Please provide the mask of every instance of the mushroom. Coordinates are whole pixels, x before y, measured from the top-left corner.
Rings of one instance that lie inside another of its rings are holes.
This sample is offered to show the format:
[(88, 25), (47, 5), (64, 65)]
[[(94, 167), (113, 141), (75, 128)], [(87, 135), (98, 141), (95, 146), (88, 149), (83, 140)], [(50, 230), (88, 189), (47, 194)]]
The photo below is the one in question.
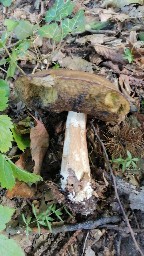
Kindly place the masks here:
[(101, 120), (113, 123), (121, 122), (130, 109), (128, 101), (124, 97), (110, 81), (98, 75), (77, 71), (72, 71), (61, 69), (57, 70), (52, 70), (42, 71), (31, 75), (19, 77), (16, 83), (16, 89), (19, 95), (25, 104), (33, 108), (40, 108), (45, 110), (58, 112), (69, 111), (66, 123), (66, 129), (61, 168), (61, 188), (68, 193), (68, 197), (73, 205), (79, 205), (79, 208), (86, 214), (90, 213), (93, 209), (93, 192), (88, 153), (86, 138), (86, 126), (87, 114), (95, 117)]

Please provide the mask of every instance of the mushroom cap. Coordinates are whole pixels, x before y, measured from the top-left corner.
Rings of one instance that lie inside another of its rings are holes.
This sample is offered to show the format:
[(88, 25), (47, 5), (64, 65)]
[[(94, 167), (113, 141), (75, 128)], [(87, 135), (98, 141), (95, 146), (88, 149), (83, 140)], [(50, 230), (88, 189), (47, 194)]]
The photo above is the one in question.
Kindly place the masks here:
[(98, 75), (88, 73), (80, 71), (73, 71), (62, 69), (57, 70), (51, 70), (41, 71), (36, 73), (32, 75), (23, 76), (18, 78), (16, 82), (16, 90), (18, 94), (24, 103), (28, 106), (32, 108), (37, 109), (41, 108), (45, 110), (56, 112), (71, 111), (79, 112), (91, 115), (96, 117), (102, 120), (110, 122), (119, 122), (123, 120), (130, 109), (129, 102), (125, 98), (110, 81)]

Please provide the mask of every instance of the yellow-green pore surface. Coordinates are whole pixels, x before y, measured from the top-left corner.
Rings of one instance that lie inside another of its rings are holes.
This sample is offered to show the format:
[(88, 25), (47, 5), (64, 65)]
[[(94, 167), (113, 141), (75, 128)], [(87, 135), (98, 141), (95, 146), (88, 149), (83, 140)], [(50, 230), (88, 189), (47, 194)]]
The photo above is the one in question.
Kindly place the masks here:
[(130, 108), (128, 101), (124, 97), (115, 87), (110, 81), (100, 76), (80, 71), (73, 71), (61, 69), (59, 70), (50, 70), (38, 72), (33, 75), (23, 76), (19, 78), (16, 82), (16, 89), (20, 97), (25, 104), (32, 108), (41, 108), (46, 110), (55, 112), (70, 111), (74, 111), (92, 115), (102, 120), (111, 122), (115, 122), (122, 121), (127, 113), (128, 113)]

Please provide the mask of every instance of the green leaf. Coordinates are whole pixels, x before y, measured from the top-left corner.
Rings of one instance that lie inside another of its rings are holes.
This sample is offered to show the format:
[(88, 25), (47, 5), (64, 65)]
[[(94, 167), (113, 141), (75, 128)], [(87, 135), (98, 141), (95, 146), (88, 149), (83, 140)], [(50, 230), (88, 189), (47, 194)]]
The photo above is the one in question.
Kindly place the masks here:
[(6, 153), (9, 149), (10, 148), (12, 147), (12, 143), (10, 142), (14, 139), (13, 138), (11, 130), (13, 127), (12, 121), (11, 121), (10, 117), (9, 117), (6, 115), (0, 115), (0, 150), (2, 153)]
[(129, 159), (132, 159), (132, 157), (131, 153), (127, 150), (127, 155)]
[(72, 0), (56, 0), (54, 5), (46, 12), (46, 14), (45, 18), (46, 22), (56, 21), (60, 21), (61, 20), (69, 15), (71, 15), (72, 11), (73, 11), (74, 5), (71, 1)]
[(60, 30), (57, 24), (58, 23), (53, 23), (49, 25), (45, 25), (41, 27), (38, 31), (38, 33), (41, 37), (52, 38), (56, 38), (60, 33), (60, 37), (61, 39), (61, 35)]
[(139, 158), (133, 158), (131, 159), (135, 162), (139, 161)]
[(6, 30), (4, 33), (3, 31), (0, 41), (0, 48), (4, 48), (3, 47), (6, 43), (7, 40), (9, 36), (9, 34)]
[(1, 234), (0, 237), (0, 255), (9, 256), (25, 256), (24, 252), (23, 251), (19, 245), (12, 239), (10, 239), (5, 236)]
[(4, 230), (6, 228), (6, 224), (10, 221), (12, 216), (15, 211), (15, 209), (9, 208), (10, 207), (0, 205), (0, 231)]
[(134, 57), (130, 49), (129, 48), (125, 48), (124, 51), (124, 57), (123, 58), (127, 60), (128, 60), (129, 63), (132, 63), (134, 61)]
[(18, 47), (16, 49), (18, 57), (20, 58), (24, 57), (26, 53), (30, 46), (30, 42), (27, 40), (24, 41), (18, 45)]
[(19, 23), (20, 22), (10, 19), (5, 19), (4, 24), (7, 28), (7, 31), (12, 32), (14, 29)]
[(131, 160), (129, 161), (127, 161), (125, 165), (127, 167), (129, 167), (131, 164)]
[(45, 25), (41, 27), (38, 31), (38, 33), (41, 37), (52, 38), (55, 42), (59, 42), (61, 41), (63, 37), (62, 36), (62, 32), (60, 28), (57, 23), (53, 23), (49, 25)]
[(4, 155), (2, 154), (0, 154), (0, 181), (1, 185), (3, 188), (12, 189), (15, 184), (15, 180), (16, 178), (21, 181), (23, 181), (27, 183), (30, 182), (30, 183), (34, 183), (39, 181), (43, 178), (38, 175), (32, 173), (26, 172), (28, 171), (23, 170), (18, 167), (10, 160)]
[(51, 224), (48, 220), (46, 217), (46, 219), (47, 225), (50, 231), (51, 233), (52, 231)]
[(7, 78), (12, 77), (14, 76), (17, 65), (18, 54), (17, 53), (15, 49), (13, 49), (12, 53), (10, 58), (9, 67), (7, 71)]
[(26, 136), (23, 136), (17, 132), (16, 131), (15, 127), (14, 129), (13, 127), (12, 131), (14, 139), (16, 142), (19, 149), (23, 151), (28, 147), (30, 146), (30, 139), (25, 137)]
[(8, 105), (7, 103), (8, 101), (8, 97), (6, 95), (5, 90), (0, 88), (0, 111), (2, 111), (6, 109)]
[(0, 66), (5, 65), (7, 61), (5, 60), (7, 59), (3, 58), (0, 60)]
[(14, 177), (21, 181), (23, 181), (27, 183), (29, 182), (31, 183), (35, 183), (39, 181), (42, 181), (42, 177), (33, 173), (28, 172), (16, 166), (12, 161), (8, 159), (8, 161), (11, 166), (13, 173)]
[(29, 21), (25, 20), (20, 20), (19, 24), (18, 24), (14, 30), (15, 36), (16, 34), (17, 39), (22, 40), (26, 39), (27, 38), (33, 34), (33, 31), (34, 27)]
[(92, 22), (85, 25), (85, 30), (100, 30), (106, 27), (111, 23), (109, 22)]
[(12, 1), (13, 0), (0, 0), (0, 1), (5, 7), (9, 7), (11, 5)]
[(62, 31), (60, 27), (58, 27), (54, 34), (53, 39), (55, 42), (60, 42), (63, 38)]
[(5, 92), (5, 94), (8, 98), (9, 97), (10, 91), (8, 83), (4, 80), (2, 79), (0, 79), (0, 91), (2, 88)]
[(133, 168), (137, 168), (137, 164), (135, 162), (131, 162)]
[(84, 12), (85, 11), (81, 10), (79, 11), (78, 11), (74, 17), (72, 19), (71, 29), (72, 33), (77, 33), (85, 31), (85, 19)]
[(144, 32), (140, 32), (138, 35), (138, 36), (140, 40), (140, 41), (144, 41)]
[(63, 38), (70, 33), (77, 33), (85, 31), (85, 19), (83, 10), (81, 10), (71, 19), (68, 18), (61, 21), (62, 38)]
[(1, 187), (3, 188), (12, 189), (15, 184), (15, 180), (11, 167), (7, 161), (6, 160), (4, 155), (0, 154), (0, 179)]
[(67, 18), (67, 19), (62, 20), (61, 23), (62, 37), (63, 38), (69, 34), (72, 30), (72, 23), (73, 23), (72, 19)]

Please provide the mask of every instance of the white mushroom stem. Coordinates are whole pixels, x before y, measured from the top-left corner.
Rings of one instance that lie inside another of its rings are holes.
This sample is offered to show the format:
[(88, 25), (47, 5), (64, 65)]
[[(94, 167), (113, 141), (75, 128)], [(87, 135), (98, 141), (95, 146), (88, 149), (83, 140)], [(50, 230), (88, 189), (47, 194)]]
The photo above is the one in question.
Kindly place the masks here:
[(89, 161), (88, 156), (88, 152), (86, 138), (86, 115), (82, 113), (78, 113), (71, 111), (69, 111), (66, 123), (66, 128), (64, 145), (63, 152), (61, 169), (61, 173), (62, 177), (61, 182), (62, 189), (68, 192), (68, 196), (70, 200), (77, 203), (82, 202), (92, 197), (93, 190), (91, 186), (91, 179)]

